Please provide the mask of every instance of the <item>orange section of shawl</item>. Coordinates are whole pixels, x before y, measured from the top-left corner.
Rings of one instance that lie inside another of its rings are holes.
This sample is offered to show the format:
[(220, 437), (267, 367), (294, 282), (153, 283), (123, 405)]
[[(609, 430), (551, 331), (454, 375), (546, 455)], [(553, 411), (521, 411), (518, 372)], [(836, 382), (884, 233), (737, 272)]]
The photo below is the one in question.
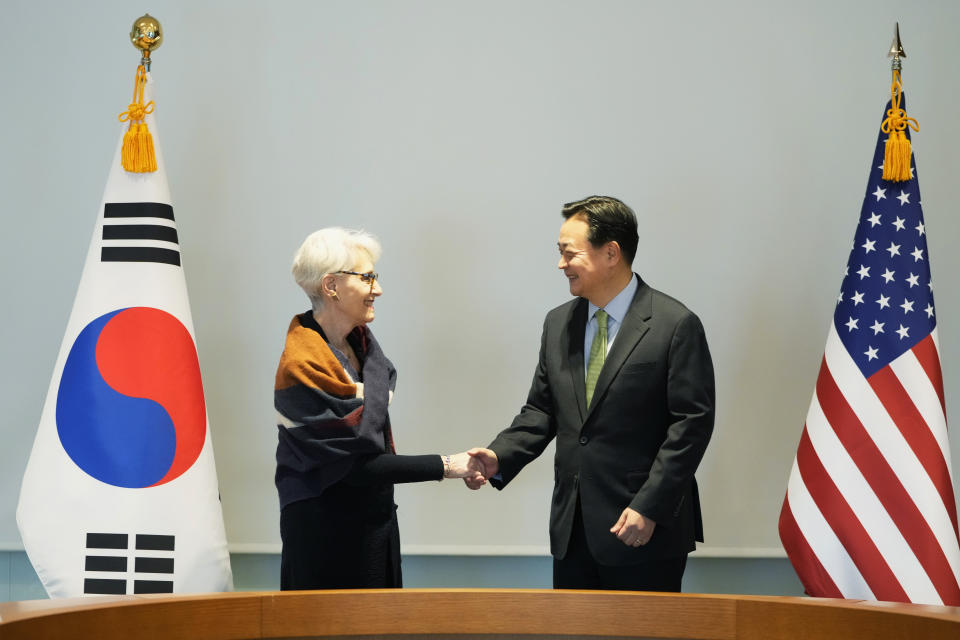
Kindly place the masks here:
[(301, 384), (341, 397), (356, 397), (357, 388), (324, 339), (316, 331), (302, 326), (298, 318), (294, 316), (288, 330), (285, 346), (276, 375), (275, 388), (280, 390)]

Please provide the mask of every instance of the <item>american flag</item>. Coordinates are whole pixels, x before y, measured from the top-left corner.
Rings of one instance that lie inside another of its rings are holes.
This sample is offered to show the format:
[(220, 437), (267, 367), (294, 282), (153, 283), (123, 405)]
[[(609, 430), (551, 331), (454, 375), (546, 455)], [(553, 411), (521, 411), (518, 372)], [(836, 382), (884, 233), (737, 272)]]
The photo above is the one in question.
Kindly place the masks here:
[(812, 596), (908, 602), (960, 606), (960, 551), (937, 330), (925, 228), (915, 163), (911, 157), (911, 178), (904, 182), (888, 182), (881, 179), (886, 134), (880, 132), (852, 250), (846, 267), (814, 393), (790, 477), (779, 523), (780, 538), (807, 593)]

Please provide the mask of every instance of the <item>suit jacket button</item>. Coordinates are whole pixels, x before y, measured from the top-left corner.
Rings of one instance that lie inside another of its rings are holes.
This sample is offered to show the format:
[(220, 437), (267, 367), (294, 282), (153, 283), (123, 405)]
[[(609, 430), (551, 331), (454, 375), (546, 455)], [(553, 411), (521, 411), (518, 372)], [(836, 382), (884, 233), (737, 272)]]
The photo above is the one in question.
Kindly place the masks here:
[(582, 445), (586, 445), (588, 441), (589, 440), (587, 436), (581, 436), (579, 439), (579, 443)]

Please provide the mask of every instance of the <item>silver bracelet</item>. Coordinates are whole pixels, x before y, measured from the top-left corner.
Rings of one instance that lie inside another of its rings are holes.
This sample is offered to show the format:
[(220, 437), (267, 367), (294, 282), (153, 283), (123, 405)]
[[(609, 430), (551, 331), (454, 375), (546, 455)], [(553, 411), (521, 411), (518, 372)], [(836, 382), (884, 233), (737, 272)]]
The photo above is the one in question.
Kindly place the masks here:
[(450, 455), (441, 455), (443, 466), (444, 467), (442, 476), (440, 479), (441, 481), (445, 478), (450, 471), (452, 462)]

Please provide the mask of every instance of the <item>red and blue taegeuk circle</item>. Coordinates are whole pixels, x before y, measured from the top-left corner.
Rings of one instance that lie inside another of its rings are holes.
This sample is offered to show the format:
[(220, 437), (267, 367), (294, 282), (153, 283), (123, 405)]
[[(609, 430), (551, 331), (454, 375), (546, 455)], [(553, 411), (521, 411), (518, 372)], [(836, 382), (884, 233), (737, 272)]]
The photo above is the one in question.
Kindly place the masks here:
[(180, 476), (191, 467), (200, 455), (206, 435), (206, 413), (198, 359), (194, 341), (184, 325), (173, 315), (155, 308), (132, 307), (109, 312), (90, 322), (78, 335), (67, 357), (59, 387), (56, 411), (57, 432), (67, 455), (87, 474), (105, 483), (119, 487), (138, 488), (162, 485)]

